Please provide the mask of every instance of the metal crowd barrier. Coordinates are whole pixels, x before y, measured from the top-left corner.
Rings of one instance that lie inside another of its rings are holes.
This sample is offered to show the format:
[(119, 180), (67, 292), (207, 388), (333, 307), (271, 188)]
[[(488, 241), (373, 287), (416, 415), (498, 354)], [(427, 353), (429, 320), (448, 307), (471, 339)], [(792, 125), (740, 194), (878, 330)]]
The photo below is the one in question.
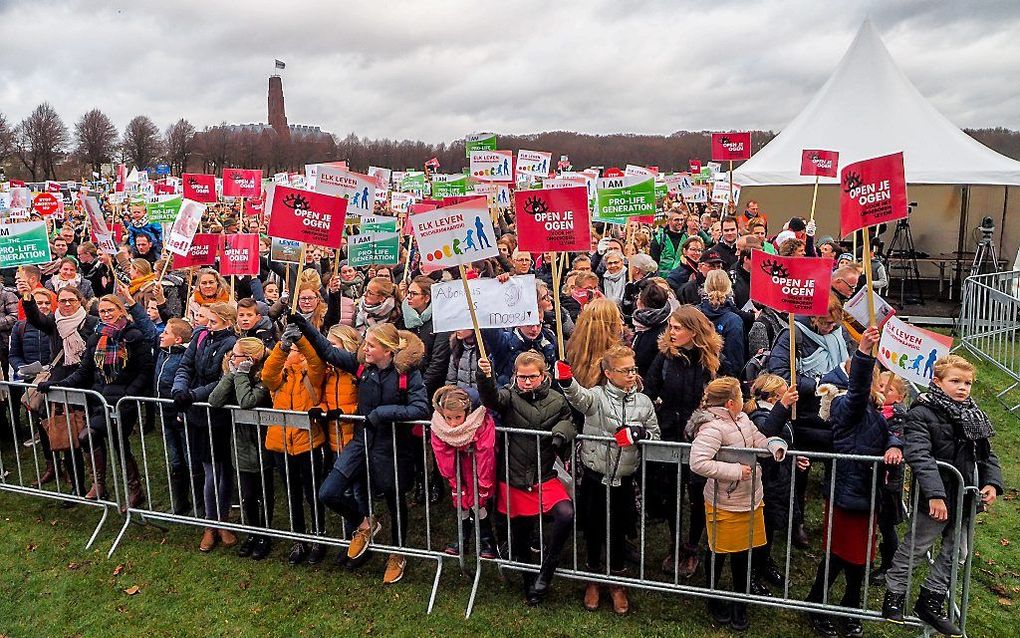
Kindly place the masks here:
[[(83, 412), (86, 424), (92, 419), (102, 419), (108, 434), (113, 432), (112, 411), (102, 395), (91, 390), (55, 387), (46, 395), (45, 414), (37, 414), (21, 405), (20, 398), (33, 384), (2, 380), (0, 389), (7, 397), (7, 417), (12, 439), (11, 448), (0, 450), (0, 490), (59, 501), (71, 505), (83, 505), (102, 509), (102, 515), (85, 546), (91, 548), (107, 519), (111, 509), (117, 511), (122, 500), (120, 467), (112, 455), (101, 453), (109, 450), (109, 434), (105, 441), (90, 428), (85, 431), (85, 440), (80, 442), (71, 428), (67, 428), (66, 450), (53, 451), (41, 420), (69, 414), (73, 411)], [(95, 499), (85, 498), (100, 468), (106, 475), (106, 493)], [(42, 482), (48, 464), (52, 464), (55, 472), (51, 488)], [(28, 440), (22, 444), (19, 424), (26, 424)]]
[[(996, 395), (1000, 399), (1020, 385), (1020, 345), (1018, 341), (1020, 328), (1020, 271), (1010, 271), (969, 276), (964, 283), (961, 309), (957, 328), (960, 339), (959, 346), (994, 365), (1012, 379), (1013, 383)], [(1019, 403), (1008, 407), (1012, 412), (1020, 408)]]

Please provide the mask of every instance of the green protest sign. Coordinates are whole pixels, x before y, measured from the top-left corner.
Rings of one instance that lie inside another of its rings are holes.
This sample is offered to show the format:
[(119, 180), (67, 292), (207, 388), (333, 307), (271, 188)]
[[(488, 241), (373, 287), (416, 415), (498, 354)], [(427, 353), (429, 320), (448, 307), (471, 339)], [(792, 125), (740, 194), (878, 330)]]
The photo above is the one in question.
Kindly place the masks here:
[(468, 191), (467, 175), (450, 175), (441, 177), (443, 179), (434, 179), (432, 185), (432, 196), (437, 199), (447, 197), (465, 196)]
[(45, 221), (13, 223), (0, 226), (0, 268), (5, 268), (46, 263), (52, 260)]
[(654, 187), (655, 196), (656, 200), (661, 200), (665, 198), (668, 194), (668, 186), (664, 183), (660, 184), (656, 183)]
[(625, 224), (629, 217), (654, 215), (656, 211), (655, 196), (655, 186), (653, 178), (627, 177), (600, 178), (598, 185), (597, 196), (596, 221), (621, 224)]
[(395, 232), (381, 232), (357, 235), (348, 238), (348, 263), (353, 267), (359, 267), (371, 264), (388, 265), (395, 265), (399, 263), (400, 234)]
[(424, 172), (420, 171), (411, 171), (404, 174), (398, 186), (398, 190), (402, 192), (413, 192), (424, 193), (426, 186), (426, 181)]
[(496, 135), (491, 133), (485, 133), (481, 134), (475, 134), (467, 136), (465, 140), (466, 157), (470, 158), (472, 150), (488, 150), (493, 151), (497, 150), (497, 144)]
[(149, 223), (160, 223), (173, 224), (176, 220), (180, 208), (183, 200), (182, 196), (171, 196), (156, 202), (146, 204), (147, 218)]

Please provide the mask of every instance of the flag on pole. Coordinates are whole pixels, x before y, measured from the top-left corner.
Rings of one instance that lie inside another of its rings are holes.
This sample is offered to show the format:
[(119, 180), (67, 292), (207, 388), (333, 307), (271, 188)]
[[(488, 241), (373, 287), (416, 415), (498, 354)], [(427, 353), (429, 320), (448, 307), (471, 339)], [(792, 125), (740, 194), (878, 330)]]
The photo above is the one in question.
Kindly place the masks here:
[(275, 68), (278, 69), (285, 69), (285, 63), (279, 59), (275, 59)]

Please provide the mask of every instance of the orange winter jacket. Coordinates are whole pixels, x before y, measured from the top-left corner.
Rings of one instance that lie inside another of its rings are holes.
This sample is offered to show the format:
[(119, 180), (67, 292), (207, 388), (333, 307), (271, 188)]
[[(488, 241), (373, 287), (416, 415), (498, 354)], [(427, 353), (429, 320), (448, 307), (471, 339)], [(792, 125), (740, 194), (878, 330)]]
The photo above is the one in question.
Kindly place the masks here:
[[(288, 363), (288, 354), (277, 345), (271, 352), (263, 367), (262, 381), (272, 394), (274, 409), (306, 412), (320, 403), (326, 367), (305, 337), (296, 344), (305, 361), (299, 364)], [(268, 450), (294, 455), (302, 454), (323, 445), (325, 437), (320, 426), (314, 423), (311, 428), (311, 442), (307, 429), (270, 425), (267, 430), (265, 445)]]
[[(327, 368), (322, 396), (321, 408), (326, 412), (338, 410), (349, 416), (357, 413), (357, 387), (355, 375), (336, 369), (331, 366)], [(353, 438), (353, 423), (349, 421), (330, 420), (327, 427), (330, 447), (337, 453)]]

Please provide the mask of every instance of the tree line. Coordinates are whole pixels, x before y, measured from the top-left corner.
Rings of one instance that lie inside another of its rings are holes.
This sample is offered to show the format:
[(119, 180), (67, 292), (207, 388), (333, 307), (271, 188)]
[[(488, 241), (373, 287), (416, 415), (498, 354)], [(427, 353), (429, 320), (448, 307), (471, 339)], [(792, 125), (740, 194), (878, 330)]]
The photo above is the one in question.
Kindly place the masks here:
[[(255, 130), (221, 124), (198, 129), (184, 117), (162, 129), (149, 117), (142, 114), (131, 119), (122, 132), (118, 130), (109, 116), (96, 107), (84, 114), (69, 129), (55, 109), (44, 101), (19, 123), (12, 123), (0, 112), (0, 168), (8, 177), (32, 180), (90, 178), (92, 172), (100, 173), (103, 165), (122, 162), (145, 170), (165, 162), (176, 176), (185, 171), (218, 173), (225, 167), (260, 168), (267, 174), (285, 171), (302, 171), (306, 163), (346, 160), (353, 170), (364, 171), (371, 165), (400, 169), (411, 168), (420, 169), (431, 158), (439, 159), (441, 172), (459, 172), (467, 163), (463, 140), (434, 144), (413, 140), (371, 139), (351, 133), (344, 137), (295, 133), (287, 140), (270, 128)], [(564, 154), (576, 169), (592, 166), (621, 166), (630, 163), (670, 170), (685, 169), (691, 159), (709, 160), (711, 152), (711, 131), (678, 131), (668, 135), (607, 134), (599, 135), (562, 131), (520, 135), (497, 135), (499, 149), (552, 151), (554, 163)], [(978, 141), (1013, 159), (1020, 159), (1020, 131), (999, 127), (964, 130)], [(771, 131), (752, 131), (752, 148), (756, 152), (776, 135)]]

